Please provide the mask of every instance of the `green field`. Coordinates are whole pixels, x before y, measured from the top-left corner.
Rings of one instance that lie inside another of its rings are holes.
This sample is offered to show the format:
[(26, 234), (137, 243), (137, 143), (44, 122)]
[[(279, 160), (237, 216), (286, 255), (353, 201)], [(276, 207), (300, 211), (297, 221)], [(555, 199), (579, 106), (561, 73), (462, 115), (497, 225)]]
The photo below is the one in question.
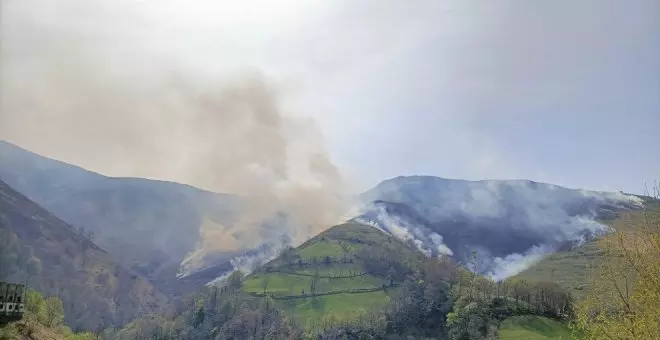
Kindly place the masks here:
[[(359, 264), (354, 264), (348, 263), (346, 264), (334, 264), (331, 266), (322, 266), (318, 268), (318, 273), (320, 276), (337, 277), (355, 276), (362, 273), (362, 266)], [(316, 271), (316, 268), (305, 268), (301, 269), (296, 269), (295, 272), (297, 273), (309, 275), (315, 275)]]
[(499, 340), (566, 340), (571, 339), (571, 331), (566, 324), (546, 317), (527, 315), (525, 316), (516, 316), (505, 319), (502, 324), (499, 331)]
[[(344, 224), (330, 229), (311, 239), (292, 251), (283, 254), (260, 270), (247, 277), (243, 284), (243, 291), (256, 295), (266, 294), (272, 296), (279, 307), (288, 315), (296, 320), (307, 329), (317, 328), (331, 319), (334, 323), (342, 321), (357, 320), (360, 316), (386, 305), (389, 301), (389, 294), (397, 290), (394, 286), (385, 288), (390, 282), (388, 275), (390, 264), (378, 268), (377, 272), (370, 272), (369, 267), (373, 271), (373, 261), (381, 263), (380, 257), (390, 258), (382, 260), (386, 264), (394, 258), (404, 267), (419, 268), (425, 259), (423, 254), (373, 227), (359, 224)], [(372, 292), (355, 292), (360, 289), (380, 289)], [(312, 283), (316, 280), (314, 292), (317, 296), (312, 296)], [(371, 267), (366, 264), (372, 262)], [(338, 293), (330, 295), (325, 293)]]
[(574, 250), (555, 253), (548, 256), (535, 265), (520, 273), (518, 277), (534, 281), (543, 281), (554, 282), (570, 292), (578, 298), (583, 296), (585, 292), (589, 288), (590, 276), (594, 268), (598, 266), (603, 255), (603, 251), (598, 246), (595, 242), (590, 242)]
[[(311, 284), (314, 277), (291, 274), (279, 273), (269, 273), (252, 276), (244, 282), (244, 291), (253, 293), (270, 294), (278, 296), (291, 295), (301, 295), (304, 290), (307, 294), (311, 293)], [(321, 293), (341, 291), (348, 291), (353, 289), (374, 288), (380, 288), (385, 281), (375, 277), (367, 275), (351, 278), (319, 278), (316, 287), (316, 292)]]
[(277, 303), (289, 316), (293, 317), (306, 329), (314, 329), (321, 325), (325, 320), (336, 322), (350, 320), (355, 320), (373, 310), (383, 306), (389, 302), (389, 295), (383, 291), (376, 292), (332, 295), (311, 298), (282, 301), (277, 301)]
[[(602, 263), (604, 252), (601, 244), (599, 247), (598, 241), (594, 241), (585, 244), (575, 249), (568, 251), (564, 251), (549, 255), (536, 264), (517, 275), (520, 278), (535, 281), (543, 281), (554, 282), (570, 292), (578, 299), (582, 298), (589, 289), (595, 269), (599, 267)], [(614, 220), (604, 221), (600, 222), (618, 230), (635, 230), (643, 222), (644, 214), (640, 213), (633, 213), (628, 215), (623, 215)], [(660, 211), (660, 206), (657, 200), (647, 201), (647, 214), (658, 214)]]
[(315, 258), (322, 259), (326, 257), (341, 257), (345, 253), (344, 250), (338, 242), (332, 241), (320, 241), (309, 245), (298, 252), (299, 256), (304, 259), (308, 259)]

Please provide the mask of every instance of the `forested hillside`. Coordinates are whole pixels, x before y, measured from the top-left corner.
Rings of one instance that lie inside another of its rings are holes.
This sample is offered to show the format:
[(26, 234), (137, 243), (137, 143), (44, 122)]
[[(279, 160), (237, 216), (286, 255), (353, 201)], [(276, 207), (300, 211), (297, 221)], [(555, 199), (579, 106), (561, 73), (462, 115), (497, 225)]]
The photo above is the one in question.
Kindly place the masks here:
[(168, 299), (143, 278), (118, 264), (111, 256), (79, 232), (10, 187), (0, 180), (0, 279), (26, 283), (31, 288), (42, 292), (47, 296), (54, 296), (62, 300), (66, 324), (74, 328), (94, 329), (111, 325), (121, 325), (142, 314), (159, 311), (166, 306)]
[[(35, 154), (9, 143), (0, 140), (0, 179), (64, 221), (105, 249), (125, 267), (135, 271), (173, 296), (190, 290), (189, 285), (177, 283), (176, 278), (181, 262), (195, 247), (200, 238), (200, 227), (205, 219), (225, 224), (231, 220), (238, 208), (236, 197), (208, 192), (183, 184), (137, 178), (111, 178), (65, 163)], [(200, 285), (193, 284), (193, 290), (199, 289)]]

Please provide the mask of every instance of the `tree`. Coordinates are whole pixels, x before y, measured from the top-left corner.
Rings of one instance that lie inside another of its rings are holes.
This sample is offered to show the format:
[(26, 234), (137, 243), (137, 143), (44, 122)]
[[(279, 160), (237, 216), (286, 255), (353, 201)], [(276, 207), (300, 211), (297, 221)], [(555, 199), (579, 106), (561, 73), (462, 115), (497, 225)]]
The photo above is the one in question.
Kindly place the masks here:
[(316, 291), (317, 285), (320, 280), (319, 272), (318, 267), (317, 267), (310, 283), (310, 291), (312, 295), (316, 293)]
[(227, 279), (227, 287), (228, 287), (232, 290), (236, 290), (242, 287), (242, 283), (244, 276), (244, 274), (239, 270), (235, 270)]
[(64, 319), (64, 312), (62, 302), (59, 298), (53, 296), (45, 299), (43, 311), (44, 315), (44, 325), (48, 327), (58, 326), (62, 324)]
[(192, 324), (194, 328), (196, 328), (203, 323), (205, 318), (205, 314), (204, 301), (200, 299), (196, 301), (196, 306), (197, 306), (193, 317)]
[(623, 340), (652, 339), (660, 339), (660, 263), (660, 204), (657, 199), (660, 195), (660, 187), (656, 186), (653, 196), (655, 200), (648, 200), (646, 210), (642, 212), (635, 212), (624, 215), (613, 226), (615, 232), (601, 239), (598, 244), (604, 252), (604, 258), (595, 270), (591, 290), (583, 302), (576, 307), (576, 327), (585, 333), (588, 339), (619, 339)]
[(44, 301), (43, 296), (40, 292), (30, 289), (26, 290), (26, 304), (25, 306), (27, 311), (31, 313), (36, 315), (42, 310)]

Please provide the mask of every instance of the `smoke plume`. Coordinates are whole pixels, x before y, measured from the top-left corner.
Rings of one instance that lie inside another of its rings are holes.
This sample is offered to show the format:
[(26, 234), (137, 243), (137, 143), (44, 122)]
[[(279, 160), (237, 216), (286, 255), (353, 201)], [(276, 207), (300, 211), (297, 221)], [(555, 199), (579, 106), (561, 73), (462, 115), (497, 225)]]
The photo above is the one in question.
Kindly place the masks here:
[(357, 222), (375, 227), (403, 241), (412, 242), (419, 251), (430, 257), (436, 257), (440, 255), (453, 255), (452, 251), (443, 241), (443, 237), (425, 226), (405, 219), (399, 216), (391, 214), (382, 206), (377, 203), (369, 205), (363, 209), (362, 214), (354, 219)]
[(357, 220), (377, 227), (403, 240), (410, 240), (423, 252), (431, 256), (442, 254), (451, 256), (459, 263), (466, 264), (473, 261), (472, 252), (477, 251), (477, 271), (494, 279), (503, 279), (521, 272), (540, 260), (546, 255), (568, 247), (574, 247), (605, 233), (610, 229), (598, 219), (612, 219), (618, 212), (642, 209), (644, 201), (638, 197), (621, 193), (588, 191), (566, 188), (554, 185), (523, 180), (497, 180), (475, 181), (455, 180), (425, 176), (410, 176), (391, 179), (383, 182), (373, 189), (360, 196), (365, 205)]
[[(187, 271), (198, 267), (204, 257), (218, 251), (237, 251), (253, 249), (265, 243), (279, 244), (283, 234), (296, 244), (335, 223), (343, 211), (341, 196), (344, 186), (341, 174), (328, 155), (322, 136), (312, 120), (283, 111), (284, 95), (276, 83), (254, 70), (229, 73), (217, 71), (224, 68), (211, 62), (200, 64), (184, 58), (185, 46), (168, 45), (183, 42), (174, 38), (167, 26), (155, 26), (144, 6), (135, 1), (116, 1), (80, 0), (57, 3), (35, 0), (10, 0), (3, 2), (0, 94), (0, 137), (45, 155), (110, 175), (145, 177), (178, 181), (212, 191), (240, 195), (243, 199), (239, 216), (231, 226), (205, 221), (200, 227), (200, 244), (184, 262)], [(265, 221), (279, 213), (287, 213), (286, 225), (281, 225), (279, 230), (266, 230)], [(196, 39), (191, 33), (186, 39)]]

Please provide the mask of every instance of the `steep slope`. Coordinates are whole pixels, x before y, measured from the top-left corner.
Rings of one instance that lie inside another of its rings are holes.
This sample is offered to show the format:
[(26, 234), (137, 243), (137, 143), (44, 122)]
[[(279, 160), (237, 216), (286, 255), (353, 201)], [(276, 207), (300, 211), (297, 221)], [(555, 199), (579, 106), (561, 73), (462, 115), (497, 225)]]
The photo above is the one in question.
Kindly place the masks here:
[(596, 241), (592, 241), (576, 248), (557, 252), (549, 255), (516, 275), (516, 277), (532, 281), (546, 281), (556, 283), (565, 289), (569, 291), (576, 297), (581, 297), (589, 288), (589, 276), (593, 268), (597, 267), (601, 262), (603, 251), (598, 246)]
[(466, 262), (471, 258), (473, 251), (477, 251), (480, 269), (498, 279), (516, 274), (544, 256), (562, 249), (568, 249), (604, 232), (607, 227), (595, 221), (613, 219), (621, 212), (640, 209), (644, 202), (638, 197), (621, 193), (596, 192), (564, 188), (559, 186), (523, 180), (498, 180), (475, 181), (454, 180), (425, 176), (395, 177), (384, 182), (359, 197), (366, 206), (357, 221), (372, 224), (401, 238), (414, 240), (419, 248), (430, 254), (442, 253), (453, 256), (458, 262)]
[(158, 311), (167, 303), (167, 299), (147, 281), (118, 264), (110, 255), (65, 223), (0, 180), (0, 278), (20, 282), (27, 282), (30, 287), (50, 295), (57, 295), (63, 300), (67, 324), (92, 330), (100, 325), (121, 324), (140, 314)]
[(174, 183), (134, 178), (110, 178), (74, 166), (37, 155), (8, 143), (0, 141), (0, 179), (76, 228), (84, 228), (87, 235), (118, 259), (123, 265), (131, 268), (165, 288), (177, 287), (176, 282), (172, 283), (182, 261), (195, 247), (200, 237), (200, 227), (205, 220), (225, 225), (230, 224), (239, 204), (237, 197), (208, 192), (190, 186)]
[[(425, 176), (409, 176), (387, 180), (358, 197), (363, 210), (355, 221), (374, 225), (400, 239), (412, 239), (420, 249), (431, 255), (448, 254), (459, 262), (466, 262), (477, 250), (480, 269), (496, 278), (514, 275), (548, 254), (571, 248), (603, 232), (605, 227), (594, 219), (613, 219), (619, 212), (639, 209), (641, 202), (637, 197), (618, 193), (608, 193), (569, 189), (554, 185), (522, 180), (498, 181), (464, 181)], [(183, 261), (200, 240), (200, 226), (207, 222), (228, 231), (245, 201), (239, 197), (212, 193), (181, 184), (132, 178), (108, 178), (77, 167), (45, 158), (0, 141), (0, 178), (75, 227), (84, 227), (93, 239), (123, 264), (148, 278), (162, 290), (177, 295), (197, 289), (204, 282), (223, 275), (232, 256), (241, 256), (256, 249), (240, 249), (230, 253), (221, 248), (188, 273), (187, 279), (175, 280)], [(281, 232), (287, 221), (280, 221), (274, 226), (263, 224), (263, 232)]]
[(314, 328), (331, 319), (335, 322), (354, 319), (378, 307), (386, 304), (389, 296), (403, 280), (415, 270), (421, 268), (426, 257), (412, 245), (408, 245), (389, 235), (373, 227), (354, 223), (347, 223), (329, 229), (296, 248), (285, 251), (278, 257), (247, 278), (244, 284), (244, 290), (256, 296), (270, 296), (286, 313), (300, 321), (306, 328)]
[[(572, 293), (575, 297), (580, 298), (590, 289), (590, 283), (593, 278), (594, 270), (602, 264), (604, 254), (604, 246), (599, 239), (586, 243), (573, 249), (568, 249), (549, 255), (516, 276), (531, 281), (543, 281), (554, 282)], [(623, 230), (629, 228), (642, 228), (643, 222), (649, 215), (644, 214), (660, 214), (660, 203), (657, 199), (645, 198), (646, 204), (646, 210), (621, 214), (618, 218), (603, 222), (612, 228)]]

